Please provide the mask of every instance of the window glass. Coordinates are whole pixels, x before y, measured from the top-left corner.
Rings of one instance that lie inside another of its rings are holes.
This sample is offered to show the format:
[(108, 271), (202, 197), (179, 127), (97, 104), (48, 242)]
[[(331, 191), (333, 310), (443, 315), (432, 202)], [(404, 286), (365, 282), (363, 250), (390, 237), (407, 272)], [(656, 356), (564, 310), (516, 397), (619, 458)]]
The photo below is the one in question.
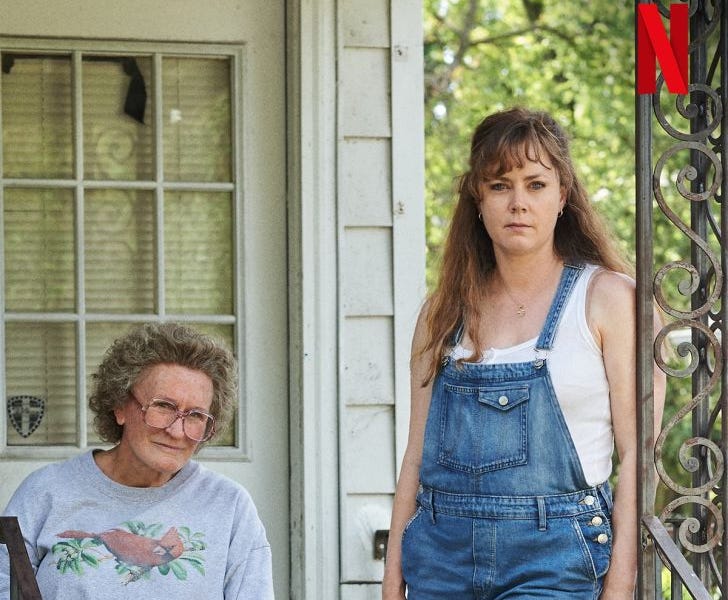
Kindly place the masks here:
[(4, 192), (3, 218), (4, 222), (5, 280), (5, 301), (7, 310), (21, 312), (57, 311), (72, 312), (75, 306), (75, 291), (74, 204), (72, 191), (64, 189), (19, 189), (7, 188)]
[(85, 193), (85, 296), (87, 310), (94, 312), (115, 313), (153, 313), (155, 298), (155, 213), (153, 192), (123, 189), (110, 190), (90, 190)]
[(232, 272), (232, 201), (229, 193), (169, 192), (165, 196), (165, 274), (167, 305), (168, 310), (173, 313), (208, 314), (231, 314), (233, 309)]
[(71, 178), (73, 173), (73, 160), (71, 62), (69, 57), (60, 55), (52, 58), (42, 58), (21, 54), (2, 53), (2, 132), (4, 176), (8, 178)]
[(65, 323), (37, 323), (9, 322), (5, 327), (6, 381), (8, 409), (7, 435), (9, 445), (72, 445), (77, 443), (76, 411), (77, 393), (75, 381), (76, 365), (75, 360), (76, 350), (74, 325)]
[(151, 60), (147, 57), (118, 57), (88, 56), (82, 62), (85, 178), (97, 180), (149, 180), (154, 178), (153, 116), (151, 110)]
[(163, 119), (164, 169), (165, 179), (169, 181), (197, 181), (204, 182), (217, 181), (228, 182), (232, 180), (231, 157), (231, 141), (230, 66), (228, 59), (164, 58), (163, 63)]

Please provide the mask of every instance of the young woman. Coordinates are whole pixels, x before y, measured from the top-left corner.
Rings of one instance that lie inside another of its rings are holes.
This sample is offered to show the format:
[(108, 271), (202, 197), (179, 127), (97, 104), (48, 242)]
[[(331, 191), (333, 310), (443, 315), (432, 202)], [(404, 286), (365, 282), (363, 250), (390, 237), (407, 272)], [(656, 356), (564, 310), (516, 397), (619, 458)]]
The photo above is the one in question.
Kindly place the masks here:
[[(469, 170), (461, 179), (458, 201), (445, 248), (440, 283), (423, 308), (414, 334), (411, 367), (412, 408), (408, 443), (395, 496), (383, 590), (384, 600), (417, 600), (485, 598), (489, 600), (566, 599), (632, 600), (637, 562), (635, 342), (635, 287), (576, 175), (564, 130), (546, 113), (516, 108), (490, 115), (473, 132)], [(614, 500), (608, 483), (615, 440), (621, 466), (619, 484)]]

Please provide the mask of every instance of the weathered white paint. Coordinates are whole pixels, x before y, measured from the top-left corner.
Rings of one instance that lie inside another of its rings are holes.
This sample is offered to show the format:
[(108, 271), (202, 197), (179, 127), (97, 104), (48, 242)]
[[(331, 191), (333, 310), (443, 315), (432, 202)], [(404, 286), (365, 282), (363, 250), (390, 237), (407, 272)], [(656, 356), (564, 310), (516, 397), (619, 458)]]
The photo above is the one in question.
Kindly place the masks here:
[(371, 406), (350, 406), (346, 408), (342, 425), (343, 437), (346, 442), (342, 450), (342, 460), (345, 467), (342, 472), (341, 483), (342, 491), (348, 494), (390, 494), (394, 492), (394, 432), (393, 407), (388, 405), (375, 405)]
[(381, 343), (393, 339), (393, 319), (389, 315), (379, 317), (347, 317), (343, 323), (342, 348), (342, 360), (343, 368), (341, 385), (343, 402), (347, 405), (393, 405), (395, 400), (394, 393), (395, 381), (393, 347), (392, 343)]
[(381, 600), (381, 584), (360, 584), (358, 585), (350, 585), (342, 586), (341, 600)]
[[(278, 592), (280, 598), (319, 600), (379, 600), (379, 584), (340, 584), (346, 581), (378, 581), (383, 564), (372, 559), (374, 530), (388, 527), (395, 472), (406, 437), (409, 397), (408, 368), (409, 346), (416, 313), (424, 292), (424, 229), (421, 6), (418, 0), (286, 0), (288, 236), (288, 365), (280, 365), (280, 382), (290, 386), (278, 397), (290, 405), (290, 480), (291, 576), (290, 595)], [(110, 22), (117, 25), (117, 39), (165, 39), (228, 42), (242, 41), (244, 28), (236, 18), (202, 18), (209, 7), (192, 0), (150, 4), (144, 0), (99, 3), (99, 12), (76, 10), (68, 3), (22, 0), (23, 10), (9, 16), (5, 10), (0, 30), (51, 36), (55, 22), (68, 21), (67, 37), (98, 36)], [(248, 20), (258, 27), (251, 57), (261, 61), (260, 54), (278, 55), (284, 47), (272, 29), (259, 27), (257, 11), (269, 9), (271, 3), (221, 0), (214, 7), (242, 15), (257, 13)], [(282, 184), (283, 160), (256, 151), (245, 171)], [(272, 90), (281, 82), (266, 72), (249, 101), (278, 104), (283, 99)], [(251, 250), (262, 268), (281, 261), (278, 249), (270, 256), (255, 248)], [(286, 204), (256, 189), (267, 210), (278, 211)], [(255, 124), (256, 134), (269, 134), (282, 124), (265, 119)], [(265, 511), (273, 511), (277, 501), (287, 499), (284, 487), (276, 486)], [(261, 302), (273, 303), (286, 295), (279, 290), (260, 295)], [(275, 321), (267, 324), (269, 335), (279, 336), (286, 326)], [(246, 215), (256, 226), (270, 218), (263, 212)], [(284, 430), (282, 422), (265, 421), (266, 433)], [(270, 339), (261, 334), (250, 339), (269, 349)], [(347, 457), (356, 454), (348, 474), (340, 479)], [(170, 23), (170, 32), (159, 32), (156, 23)], [(263, 228), (260, 238), (279, 234)], [(279, 218), (278, 227), (286, 226), (286, 217)], [(267, 447), (255, 445), (256, 455)]]
[(289, 305), (290, 347), (291, 514), (291, 600), (335, 599), (339, 597), (339, 556), (338, 481), (337, 295), (336, 164), (336, 53), (336, 0), (288, 0), (288, 133)]
[(369, 227), (371, 228), (347, 228), (342, 232), (343, 254), (341, 278), (342, 296), (342, 311), (345, 316), (378, 315), (391, 315), (393, 311), (392, 266), (392, 239), (391, 228)]
[(359, 46), (388, 48), (390, 44), (390, 0), (368, 0), (364, 3), (360, 0), (342, 0), (340, 9), (343, 21), (341, 31), (344, 47), (350, 47)]
[(365, 495), (349, 495), (346, 504), (344, 511), (345, 518), (342, 522), (342, 541), (347, 551), (342, 553), (342, 573), (343, 589), (360, 585), (361, 584), (349, 584), (345, 582), (376, 582), (382, 579), (384, 564), (382, 560), (373, 560), (373, 538), (376, 530), (387, 530), (389, 526), (391, 510), (391, 494), (369, 494)]
[(340, 175), (340, 201), (343, 206), (343, 222), (345, 226), (391, 226), (393, 218), (392, 209), (391, 143), (389, 138), (348, 138), (341, 142), (340, 151), (341, 156)]
[(393, 247), (394, 264), (393, 269), (395, 317), (394, 348), (395, 395), (396, 399), (395, 421), (396, 463), (398, 469), (401, 464), (407, 440), (410, 404), (409, 364), (411, 341), (417, 316), (425, 296), (424, 227), (425, 219), (423, 77), (422, 10), (421, 0), (393, 0), (391, 4), (392, 32), (392, 51), (391, 55), (393, 130), (392, 141), (392, 199), (394, 216)]
[[(366, 10), (353, 0), (342, 0), (343, 41), (339, 54), (341, 88), (339, 102), (339, 199), (344, 204), (339, 216), (341, 308), (339, 317), (341, 362), (340, 380), (341, 582), (341, 598), (359, 600), (379, 598), (383, 561), (373, 559), (375, 530), (388, 529), (397, 468), (405, 440), (409, 410), (409, 347), (416, 316), (424, 294), (424, 209), (421, 10), (420, 1), (395, 0), (371, 3)], [(392, 34), (385, 44), (382, 31)], [(386, 210), (381, 197), (386, 196)]]
[(355, 136), (364, 137), (390, 137), (391, 130), (390, 52), (387, 48), (343, 48), (340, 58), (339, 78), (340, 82), (340, 135), (347, 137)]
[[(275, 55), (281, 52), (281, 28), (284, 23), (283, 2), (251, 2), (244, 0), (216, 0), (214, 6), (194, 0), (175, 0), (171, 2), (149, 2), (145, 0), (126, 0), (119, 2), (104, 0), (89, 3), (79, 0), (67, 0), (63, 2), (48, 2), (44, 0), (24, 0), (19, 3), (22, 9), (16, 10), (11, 0), (5, 0), (3, 4), (3, 13), (0, 27), (5, 35), (27, 35), (37, 37), (57, 36), (61, 26), (63, 37), (198, 42), (230, 42), (239, 43), (251, 39), (247, 26), (254, 23), (257, 29), (253, 34), (258, 40), (260, 52), (271, 52)], [(274, 19), (268, 19), (271, 10), (275, 11)]]

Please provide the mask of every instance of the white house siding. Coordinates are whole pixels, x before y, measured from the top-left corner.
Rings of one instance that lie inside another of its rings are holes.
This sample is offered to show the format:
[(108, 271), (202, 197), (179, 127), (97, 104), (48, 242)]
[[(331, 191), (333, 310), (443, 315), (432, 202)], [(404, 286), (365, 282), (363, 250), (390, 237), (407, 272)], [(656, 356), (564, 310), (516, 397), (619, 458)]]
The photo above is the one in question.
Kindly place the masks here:
[(339, 392), (341, 599), (360, 600), (379, 598), (383, 561), (374, 559), (374, 531), (388, 528), (397, 470), (405, 442), (409, 400), (408, 364), (411, 333), (424, 291), (424, 219), (421, 11), (419, 0), (340, 0), (338, 25), (337, 174), (340, 303), (339, 314)]

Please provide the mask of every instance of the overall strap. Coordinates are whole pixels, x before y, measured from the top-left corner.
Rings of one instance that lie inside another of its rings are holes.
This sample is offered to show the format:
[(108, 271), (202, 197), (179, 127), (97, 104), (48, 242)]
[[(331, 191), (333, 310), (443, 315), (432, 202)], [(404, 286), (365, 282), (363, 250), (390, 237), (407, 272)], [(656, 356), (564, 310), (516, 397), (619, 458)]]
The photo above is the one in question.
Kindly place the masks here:
[(539, 337), (536, 343), (536, 351), (546, 351), (551, 349), (564, 308), (574, 288), (576, 283), (584, 268), (583, 264), (570, 265), (565, 263), (554, 299), (552, 303), (543, 328)]
[(453, 334), (450, 339), (449, 346), (453, 347), (457, 346), (461, 342), (464, 332), (464, 319), (459, 322), (458, 326)]
[(464, 334), (464, 320), (460, 320), (455, 330), (449, 337), (447, 344), (449, 346), (450, 350), (445, 353), (441, 360), (440, 368), (444, 367), (450, 362), (451, 358), (450, 353), (452, 349), (460, 343)]

